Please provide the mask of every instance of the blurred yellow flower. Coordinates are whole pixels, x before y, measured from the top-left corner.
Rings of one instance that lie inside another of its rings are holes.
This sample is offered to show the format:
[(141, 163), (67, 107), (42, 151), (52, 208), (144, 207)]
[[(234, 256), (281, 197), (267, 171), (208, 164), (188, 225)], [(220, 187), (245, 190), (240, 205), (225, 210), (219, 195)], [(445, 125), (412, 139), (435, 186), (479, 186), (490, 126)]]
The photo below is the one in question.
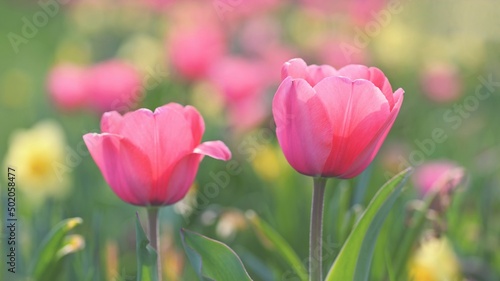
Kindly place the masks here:
[(282, 176), (283, 171), (282, 167), (286, 167), (286, 160), (283, 155), (279, 149), (271, 145), (268, 145), (260, 147), (254, 158), (252, 162), (253, 169), (254, 169), (258, 176), (267, 181), (273, 182), (281, 176)]
[(378, 57), (380, 61), (394, 67), (399, 67), (411, 65), (415, 65), (418, 61), (419, 57), (418, 56), (420, 46), (422, 38), (422, 35), (413, 28), (399, 21), (395, 20), (389, 25), (381, 30), (380, 35), (373, 37), (373, 46), (376, 57)]
[(65, 239), (64, 246), (60, 249), (58, 251), (56, 255), (60, 258), (71, 253), (73, 253), (82, 250), (85, 246), (85, 241), (83, 237), (83, 236), (75, 234), (76, 235), (68, 235)]
[(60, 198), (65, 195), (69, 186), (69, 180), (67, 176), (67, 172), (69, 168), (63, 170), (65, 157), (65, 148), (66, 144), (64, 134), (61, 128), (55, 121), (40, 121), (32, 129), (15, 131), (11, 136), (8, 151), (4, 160), (4, 166), (14, 167), (16, 175), (16, 186), (34, 204), (40, 204), (48, 197)]
[(410, 281), (462, 281), (459, 263), (451, 246), (447, 238), (443, 237), (440, 238), (431, 238), (423, 242), (417, 250), (409, 263), (409, 269)]

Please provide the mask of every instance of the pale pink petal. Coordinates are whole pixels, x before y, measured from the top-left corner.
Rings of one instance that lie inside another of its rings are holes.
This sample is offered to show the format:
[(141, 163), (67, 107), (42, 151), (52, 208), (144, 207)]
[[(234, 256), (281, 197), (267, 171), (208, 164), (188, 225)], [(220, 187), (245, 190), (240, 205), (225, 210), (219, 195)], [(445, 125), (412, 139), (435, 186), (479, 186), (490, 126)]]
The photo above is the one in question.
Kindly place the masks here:
[(142, 109), (127, 113), (120, 118), (115, 113), (106, 114), (103, 116), (104, 120), (101, 125), (112, 133), (123, 136), (133, 143), (137, 147), (143, 151), (148, 157), (152, 157), (150, 151), (153, 148), (155, 139), (155, 129), (154, 114), (148, 109), (140, 108)]
[(154, 205), (170, 205), (176, 203), (184, 197), (194, 182), (199, 165), (204, 155), (193, 153), (185, 156), (179, 160), (169, 173), (168, 177), (168, 181), (164, 182), (162, 188), (157, 191), (151, 199)]
[(161, 166), (163, 171), (159, 173), (160, 175), (164, 171), (171, 168), (180, 159), (193, 151), (193, 149), (199, 144), (194, 142), (192, 128), (191, 120), (186, 118), (185, 113), (185, 108), (177, 104), (169, 104), (156, 109), (154, 114), (155, 120), (155, 130), (156, 134), (154, 143), (158, 150), (157, 153), (157, 159), (153, 159), (153, 165)]
[(282, 67), (281, 74), (282, 80), (289, 76), (293, 78), (299, 78), (306, 79), (308, 75), (307, 65), (304, 60), (303, 60), (299, 58), (294, 58), (296, 59), (292, 59), (285, 63)]
[(136, 205), (148, 205), (149, 192), (149, 188), (152, 184), (152, 175), (150, 162), (147, 156), (131, 142), (121, 136), (110, 134), (93, 134), (85, 134), (83, 138), (87, 146), (92, 157), (101, 171), (106, 181), (113, 191), (124, 201)]
[(327, 77), (337, 75), (337, 70), (334, 68), (328, 65), (320, 65), (322, 66), (314, 65), (310, 65), (307, 70), (308, 72), (307, 79), (306, 79), (309, 83), (313, 87), (323, 79)]
[(371, 81), (375, 86), (379, 88), (387, 99), (389, 103), (391, 110), (394, 105), (394, 102), (392, 88), (388, 80), (381, 70), (377, 68), (373, 67), (369, 68), (363, 65), (348, 65), (338, 70), (338, 75), (347, 77), (353, 80), (359, 79), (363, 79)]
[(196, 108), (195, 108), (191, 106), (186, 106), (184, 109), (184, 114), (186, 118), (191, 125), (191, 129), (193, 136), (193, 145), (196, 145), (200, 143), (205, 130), (205, 124), (203, 119), (201, 115)]
[(386, 99), (379, 89), (370, 82), (365, 80), (358, 80), (352, 81), (348, 78), (342, 77), (329, 77), (324, 79), (319, 83), (314, 88), (329, 113), (330, 121), (334, 126), (330, 141), (332, 146), (326, 165), (329, 174), (339, 175), (345, 173), (347, 167), (349, 167), (357, 157), (364, 149), (383, 125), (389, 116), (389, 105)]
[(348, 171), (341, 175), (338, 176), (341, 178), (351, 178), (356, 176), (362, 172), (373, 160), (377, 154), (385, 139), (393, 125), (399, 112), (404, 98), (403, 97), (404, 92), (402, 89), (398, 89), (395, 94), (396, 104), (391, 112), (389, 117), (383, 126), (379, 130), (370, 142), (366, 147), (364, 151), (355, 159), (351, 167)]
[(115, 111), (110, 111), (112, 112), (108, 112), (104, 113), (101, 119), (101, 130), (104, 134), (104, 132), (108, 133), (119, 134), (119, 131), (118, 131), (121, 127), (121, 122), (123, 119), (122, 115)]
[(394, 104), (393, 92), (392, 87), (390, 83), (387, 78), (381, 70), (375, 67), (369, 67), (370, 75), (369, 79), (375, 86), (379, 88), (387, 99), (390, 105), (391, 109), (393, 108)]
[(198, 154), (209, 156), (216, 159), (221, 160), (228, 161), (231, 157), (231, 153), (227, 146), (221, 141), (208, 141), (203, 143), (202, 143), (196, 147), (193, 153)]
[(303, 79), (293, 79), (289, 76), (281, 84), (273, 100), (273, 115), (276, 123), (278, 140), (289, 163), (298, 171), (304, 174), (309, 175), (316, 176), (321, 174), (329, 152), (331, 149), (331, 137), (333, 134), (332, 124), (329, 119), (326, 111), (324, 105), (315, 93), (313, 88)]

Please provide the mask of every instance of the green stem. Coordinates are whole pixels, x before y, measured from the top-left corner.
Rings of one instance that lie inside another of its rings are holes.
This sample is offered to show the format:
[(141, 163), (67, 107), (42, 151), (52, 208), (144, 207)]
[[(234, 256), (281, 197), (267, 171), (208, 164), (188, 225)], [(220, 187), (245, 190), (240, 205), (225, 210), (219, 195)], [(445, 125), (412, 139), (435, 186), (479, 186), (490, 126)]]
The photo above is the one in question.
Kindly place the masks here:
[(161, 281), (162, 279), (161, 262), (160, 252), (159, 229), (158, 225), (159, 225), (158, 213), (159, 215), (159, 208), (153, 207), (149, 208), (148, 209), (148, 220), (149, 234), (148, 232), (150, 244), (153, 247), (157, 253), (157, 270), (158, 278), (157, 280)]
[(310, 238), (309, 253), (309, 267), (310, 281), (322, 281), (322, 223), (324, 199), (324, 194), (326, 182), (326, 178), (314, 178), (314, 185), (311, 212)]

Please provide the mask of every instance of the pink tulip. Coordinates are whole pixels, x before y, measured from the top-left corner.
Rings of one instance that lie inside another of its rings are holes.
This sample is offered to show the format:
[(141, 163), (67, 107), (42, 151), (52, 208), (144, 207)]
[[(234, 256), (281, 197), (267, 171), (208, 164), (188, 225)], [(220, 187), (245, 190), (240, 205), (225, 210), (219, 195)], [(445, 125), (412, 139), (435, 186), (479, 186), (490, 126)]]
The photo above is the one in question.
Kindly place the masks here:
[(88, 101), (90, 106), (99, 112), (103, 112), (111, 110), (127, 111), (131, 109), (135, 104), (138, 98), (141, 94), (141, 80), (137, 71), (131, 66), (119, 60), (109, 60), (95, 65), (88, 70), (87, 85), (87, 89), (89, 97)]
[(437, 191), (447, 193), (456, 187), (463, 181), (465, 174), (465, 169), (450, 161), (433, 161), (422, 165), (417, 169), (413, 175), (413, 182), (415, 186), (423, 196), (431, 191)]
[(273, 113), (277, 128), (277, 138), (287, 160), (300, 173), (312, 176), (351, 178), (361, 173), (373, 160), (398, 115), (403, 99), (404, 90), (400, 89), (393, 93), (391, 85), (383, 73), (377, 68), (358, 65), (349, 65), (338, 70), (328, 65), (308, 65), (301, 59), (293, 59), (284, 64), (282, 71), (283, 80), (277, 91), (273, 101)]
[(94, 160), (101, 171), (106, 181), (119, 198), (128, 203), (143, 206), (158, 206), (174, 204), (183, 198), (186, 194), (193, 182), (202, 158), (206, 155), (221, 160), (227, 160), (231, 158), (231, 153), (224, 143), (220, 141), (212, 141), (200, 143), (204, 132), (204, 120), (197, 110), (190, 106), (184, 107), (178, 104), (171, 103), (158, 108), (153, 112), (147, 109), (140, 109), (126, 114), (122, 116), (116, 112), (108, 112), (103, 115), (101, 122), (101, 134), (92, 133), (84, 135), (84, 140)]
[(169, 50), (169, 57), (172, 64), (176, 71), (185, 78), (194, 80), (206, 77), (208, 71), (212, 64), (222, 57), (226, 51), (225, 38), (224, 34), (217, 25), (208, 24), (203, 26), (186, 28), (180, 28), (175, 30), (167, 43)]
[(421, 84), (424, 94), (431, 100), (438, 103), (449, 103), (457, 100), (461, 97), (462, 91), (462, 82), (457, 69), (454, 65), (441, 63), (434, 63), (424, 69), (421, 78)]
[(320, 60), (334, 67), (342, 67), (349, 64), (363, 64), (368, 61), (369, 55), (365, 49), (356, 47), (356, 44), (351, 40), (347, 38), (338, 38), (336, 39), (331, 39), (320, 44), (318, 44), (318, 56)]
[[(359, 25), (367, 25), (371, 21), (377, 21), (377, 15), (385, 8), (387, 4), (387, 0), (369, 0), (371, 1), (363, 0), (352, 0), (347, 2), (349, 6), (349, 13), (354, 21)], [(387, 11), (384, 13), (389, 13), (389, 17), (391, 12)]]
[(264, 98), (265, 90), (268, 85), (268, 79), (266, 76), (266, 69), (264, 65), (244, 58), (232, 57), (227, 57), (217, 62), (212, 68), (209, 75), (210, 80), (223, 98), (227, 106), (231, 125), (243, 129), (248, 129), (258, 124), (264, 118), (266, 114)]
[(52, 69), (48, 77), (47, 90), (55, 104), (59, 109), (70, 111), (83, 107), (86, 102), (86, 76), (85, 69), (75, 65), (67, 64), (63, 64)]

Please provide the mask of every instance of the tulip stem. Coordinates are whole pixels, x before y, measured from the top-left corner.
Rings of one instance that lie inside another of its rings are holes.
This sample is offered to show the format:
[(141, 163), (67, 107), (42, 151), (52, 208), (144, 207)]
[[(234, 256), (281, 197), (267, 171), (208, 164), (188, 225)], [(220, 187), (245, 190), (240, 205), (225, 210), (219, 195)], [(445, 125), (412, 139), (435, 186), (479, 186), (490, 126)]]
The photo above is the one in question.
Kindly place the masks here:
[(310, 237), (309, 254), (309, 281), (322, 281), (322, 223), (324, 199), (324, 194), (326, 182), (326, 178), (319, 178), (314, 178), (314, 185), (311, 212)]
[(159, 220), (158, 216), (159, 212), (159, 208), (155, 207), (152, 207), (147, 210), (148, 215), (149, 237), (151, 247), (157, 252), (157, 269), (158, 279), (156, 279), (162, 281), (161, 266), (160, 248), (159, 233)]

